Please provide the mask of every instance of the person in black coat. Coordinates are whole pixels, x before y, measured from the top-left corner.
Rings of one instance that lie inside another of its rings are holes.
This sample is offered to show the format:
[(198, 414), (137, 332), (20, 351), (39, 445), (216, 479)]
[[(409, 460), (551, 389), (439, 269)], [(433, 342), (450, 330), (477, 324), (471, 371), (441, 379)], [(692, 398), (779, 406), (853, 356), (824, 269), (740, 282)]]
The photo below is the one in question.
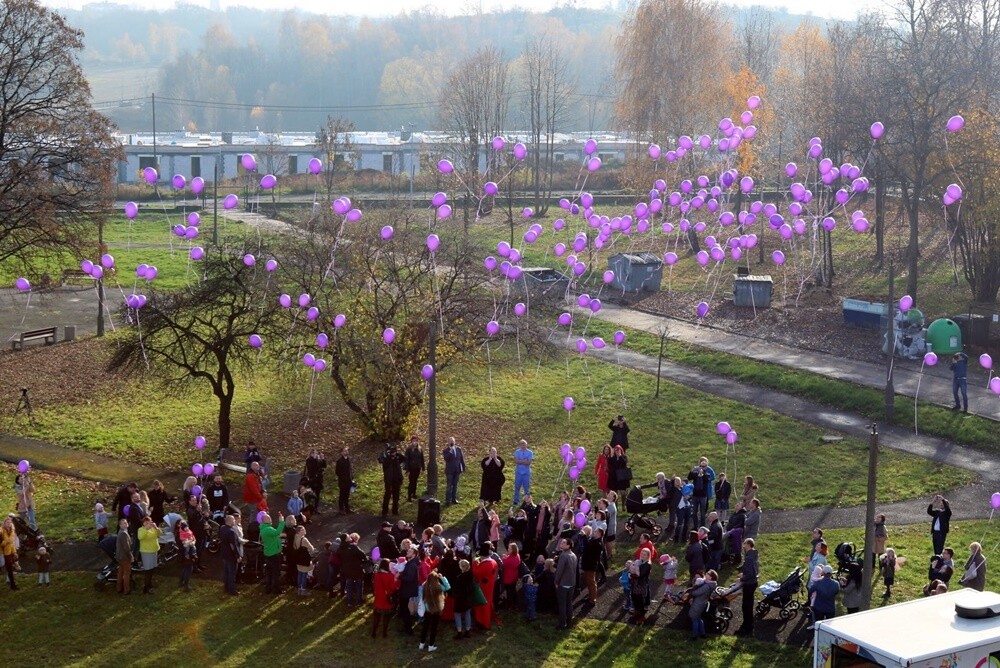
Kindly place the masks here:
[(337, 552), (340, 558), (341, 570), (342, 575), (345, 579), (347, 598), (346, 604), (349, 608), (354, 605), (361, 605), (363, 601), (364, 564), (369, 560), (367, 556), (357, 545), (357, 534), (351, 534), (347, 540), (342, 540)]
[(628, 467), (628, 460), (621, 445), (616, 445), (613, 449), (612, 457), (608, 460), (609, 480), (609, 484), (613, 490), (620, 492), (628, 490), (631, 484), (631, 476)]
[(628, 435), (630, 430), (625, 420), (623, 415), (618, 415), (616, 418), (610, 421), (608, 427), (612, 432), (612, 436), (610, 440), (610, 444), (614, 449), (614, 446), (619, 445), (626, 451), (629, 446)]
[(933, 547), (933, 554), (937, 555), (941, 553), (945, 547), (946, 537), (950, 529), (949, 525), (952, 514), (949, 501), (941, 495), (936, 495), (928, 507), (927, 512), (932, 518), (931, 532)]
[(484, 507), (480, 506), (477, 511), (477, 516), (475, 521), (469, 534), (469, 542), (474, 552), (478, 552), (479, 548), (483, 545), (488, 542), (490, 538), (491, 522)]
[(119, 488), (112, 504), (112, 511), (117, 511), (117, 519), (127, 519), (124, 509), (132, 503), (132, 494), (138, 491), (138, 487), (135, 482), (131, 482)]
[(337, 478), (339, 491), (338, 504), (338, 510), (344, 514), (351, 514), (349, 499), (353, 482), (353, 473), (349, 447), (344, 447), (341, 452), (341, 456), (337, 460), (335, 464), (335, 473)]
[(308, 481), (309, 485), (315, 494), (316, 498), (314, 510), (318, 513), (321, 499), (321, 495), (324, 485), (323, 475), (327, 464), (325, 459), (325, 455), (314, 447), (305, 461), (304, 468), (305, 477)]
[(168, 495), (162, 483), (158, 480), (153, 480), (152, 487), (148, 490), (149, 504), (149, 514), (153, 519), (155, 524), (159, 525), (164, 521), (165, 515), (165, 504), (176, 502), (176, 497)]
[(505, 482), (504, 469), (505, 464), (504, 459), (498, 456), (496, 448), (491, 448), (488, 455), (482, 460), (481, 465), (483, 471), (480, 492), (480, 500), (486, 503), (498, 503), (501, 499), (503, 486)]
[(383, 522), (381, 528), (376, 538), (376, 544), (380, 552), (380, 557), (394, 561), (400, 556), (398, 545), (393, 537), (391, 532), (393, 525), (389, 522)]
[(382, 467), (383, 474), (384, 490), (382, 505), (382, 518), (388, 515), (390, 497), (392, 500), (392, 511), (393, 515), (399, 515), (399, 499), (403, 478), (402, 466), (403, 458), (394, 444), (387, 444), (384, 450), (380, 455), (378, 460)]
[(425, 458), (424, 453), (419, 443), (417, 436), (412, 436), (405, 452), (405, 462), (408, 475), (408, 486), (407, 501), (412, 502), (417, 496), (417, 487), (420, 474), (425, 469)]

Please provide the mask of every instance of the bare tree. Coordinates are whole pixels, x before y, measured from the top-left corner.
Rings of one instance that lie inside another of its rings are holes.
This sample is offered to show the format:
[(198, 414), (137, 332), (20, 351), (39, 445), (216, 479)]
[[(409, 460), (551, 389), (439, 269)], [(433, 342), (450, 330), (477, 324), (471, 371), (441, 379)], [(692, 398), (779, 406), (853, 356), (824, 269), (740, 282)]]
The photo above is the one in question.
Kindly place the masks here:
[[(508, 66), (501, 52), (494, 47), (485, 47), (457, 64), (449, 77), (441, 102), (441, 110), (443, 123), (453, 134), (458, 145), (459, 159), (455, 161), (455, 168), (461, 174), (466, 185), (478, 194), (481, 190), (480, 154), (494, 136), (502, 135), (507, 119), (509, 103), (508, 98), (509, 75)], [(489, 173), (499, 169), (500, 157), (495, 152), (487, 151), (485, 168)], [(467, 231), (470, 218), (470, 199), (467, 193), (463, 200), (463, 219)]]
[(91, 109), (90, 90), (77, 59), (83, 48), (83, 33), (69, 27), (63, 18), (32, 0), (9, 0), (0, 5), (0, 261), (18, 261), (29, 275), (44, 265), (44, 255), (79, 250), (87, 238), (93, 214), (109, 204), (112, 174), (117, 160), (123, 157), (119, 145), (112, 139), (110, 121)]
[(236, 389), (235, 375), (239, 371), (248, 372), (258, 363), (259, 355), (249, 344), (249, 337), (255, 334), (276, 345), (280, 335), (274, 327), (277, 299), (267, 294), (269, 274), (258, 267), (247, 266), (242, 259), (247, 252), (267, 257), (267, 249), (246, 243), (219, 248), (204, 259), (205, 279), (181, 292), (153, 292), (145, 306), (131, 313), (137, 326), (123, 333), (116, 351), (109, 363), (109, 370), (123, 369), (142, 374), (148, 373), (180, 388), (191, 382), (208, 384), (219, 403), (218, 424), (220, 447), (228, 447), (230, 442), (232, 405)]
[[(322, 156), (323, 168), (321, 176), (326, 195), (325, 202), (330, 203), (333, 198), (334, 188), (339, 177), (350, 173), (354, 168), (353, 163), (356, 158), (352, 135), (355, 130), (354, 123), (345, 119), (328, 115), (325, 125), (318, 130), (315, 141), (317, 149)], [(324, 205), (321, 209), (323, 224), (329, 223), (332, 219), (330, 210)], [(308, 229), (313, 232), (316, 215), (309, 218)]]
[(534, 198), (533, 205), (536, 215), (544, 215), (548, 209), (548, 202), (551, 198), (554, 164), (555, 136), (565, 120), (570, 96), (575, 86), (568, 79), (568, 69), (566, 60), (547, 35), (533, 37), (525, 49), (522, 74), (526, 85), (530, 138), (530, 155), (532, 186)]

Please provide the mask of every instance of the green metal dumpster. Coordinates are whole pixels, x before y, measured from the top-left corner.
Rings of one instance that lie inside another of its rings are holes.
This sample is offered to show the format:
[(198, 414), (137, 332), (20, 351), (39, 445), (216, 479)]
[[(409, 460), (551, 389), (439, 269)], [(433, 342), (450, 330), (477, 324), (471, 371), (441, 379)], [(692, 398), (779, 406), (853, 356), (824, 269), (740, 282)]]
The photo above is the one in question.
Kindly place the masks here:
[(962, 334), (958, 325), (954, 320), (943, 318), (934, 321), (927, 327), (926, 338), (927, 350), (935, 353), (939, 356), (962, 351)]

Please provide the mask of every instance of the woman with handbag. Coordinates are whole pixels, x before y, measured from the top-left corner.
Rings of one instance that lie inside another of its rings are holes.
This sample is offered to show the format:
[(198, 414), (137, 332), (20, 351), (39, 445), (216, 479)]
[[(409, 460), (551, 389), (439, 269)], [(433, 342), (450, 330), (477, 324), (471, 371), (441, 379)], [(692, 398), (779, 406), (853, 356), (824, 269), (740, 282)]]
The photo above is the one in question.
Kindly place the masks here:
[(293, 541), (293, 548), (292, 553), (297, 572), (297, 581), (298, 593), (301, 597), (309, 595), (308, 586), (308, 576), (312, 571), (313, 568), (312, 559), (315, 549), (306, 537), (306, 529), (304, 525), (297, 525), (296, 532)]
[(417, 649), (422, 649), (426, 648), (429, 653), (437, 650), (436, 639), (440, 618), (445, 605), (445, 592), (442, 577), (436, 569), (429, 573), (423, 587), (422, 598), (424, 605), (424, 614), (420, 641)]
[(371, 637), (375, 638), (381, 621), (382, 634), (383, 638), (387, 637), (387, 631), (391, 615), (395, 605), (395, 595), (398, 588), (398, 582), (390, 571), (390, 561), (384, 558), (379, 561), (378, 568), (373, 577), (373, 590), (374, 594), (373, 611), (373, 622)]

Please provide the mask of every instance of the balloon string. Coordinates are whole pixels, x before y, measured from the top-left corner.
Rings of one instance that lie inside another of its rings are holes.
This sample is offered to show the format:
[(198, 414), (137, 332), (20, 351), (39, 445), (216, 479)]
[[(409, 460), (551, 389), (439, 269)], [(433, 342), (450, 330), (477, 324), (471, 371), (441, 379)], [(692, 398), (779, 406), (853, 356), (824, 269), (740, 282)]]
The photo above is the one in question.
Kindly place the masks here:
[[(914, 396), (914, 427), (915, 435), (918, 435), (917, 424), (918, 402), (919, 391), (922, 379), (925, 361), (922, 357), (921, 368), (918, 377), (918, 384), (917, 384)], [(889, 354), (894, 356), (894, 347)]]
[[(979, 542), (981, 544), (985, 541), (985, 537), (989, 527), (989, 525), (992, 521), (994, 513), (996, 509), (992, 505), (992, 499), (991, 502), (991, 509), (988, 521), (987, 526), (984, 530), (983, 536)], [(998, 542), (997, 546), (993, 547), (993, 551), (997, 551), (997, 547), (1000, 547), (1000, 542)]]
[(317, 374), (314, 371), (311, 375), (311, 380), (310, 385), (308, 406), (307, 409), (307, 414), (303, 426), (303, 430), (307, 429), (309, 420), (311, 415), (311, 411), (313, 400), (313, 396), (316, 377)]

